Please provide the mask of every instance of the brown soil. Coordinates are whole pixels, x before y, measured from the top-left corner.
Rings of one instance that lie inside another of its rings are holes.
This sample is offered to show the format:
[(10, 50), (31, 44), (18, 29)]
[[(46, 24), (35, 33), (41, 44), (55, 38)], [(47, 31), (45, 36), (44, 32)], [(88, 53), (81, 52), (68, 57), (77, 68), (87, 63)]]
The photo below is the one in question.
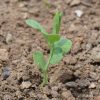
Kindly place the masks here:
[[(49, 0), (50, 8), (41, 0), (0, 0), (0, 100), (100, 100), (100, 0)], [(29, 27), (25, 23), (25, 19), (30, 18), (38, 20), (42, 24), (43, 24), (46, 29), (50, 32), (52, 24), (52, 20), (53, 16), (57, 9), (59, 9), (64, 13), (62, 21), (61, 32), (60, 30), (61, 35), (71, 39), (73, 42), (73, 47), (70, 53), (66, 55), (62, 61), (57, 65), (50, 67), (49, 72), (49, 84), (41, 91), (39, 87), (41, 80), (40, 73), (32, 58), (32, 53), (37, 50), (41, 50), (46, 55), (48, 55), (49, 50), (47, 45), (42, 36), (39, 32)], [(75, 13), (76, 10), (81, 10), (84, 14), (79, 18)]]

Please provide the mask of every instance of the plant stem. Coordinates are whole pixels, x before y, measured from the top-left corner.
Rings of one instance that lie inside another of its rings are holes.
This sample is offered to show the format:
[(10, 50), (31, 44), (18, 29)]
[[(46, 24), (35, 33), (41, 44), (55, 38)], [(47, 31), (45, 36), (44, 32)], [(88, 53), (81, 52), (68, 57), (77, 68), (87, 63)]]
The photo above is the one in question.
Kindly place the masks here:
[(52, 57), (54, 49), (53, 45), (50, 52), (50, 54), (49, 58), (45, 67), (45, 70), (43, 72), (43, 81), (42, 85), (44, 86), (44, 85), (48, 84), (48, 67), (50, 63), (50, 61)]
[(48, 73), (49, 72), (45, 71), (43, 73), (43, 81), (42, 85), (44, 86), (44, 85), (48, 84)]

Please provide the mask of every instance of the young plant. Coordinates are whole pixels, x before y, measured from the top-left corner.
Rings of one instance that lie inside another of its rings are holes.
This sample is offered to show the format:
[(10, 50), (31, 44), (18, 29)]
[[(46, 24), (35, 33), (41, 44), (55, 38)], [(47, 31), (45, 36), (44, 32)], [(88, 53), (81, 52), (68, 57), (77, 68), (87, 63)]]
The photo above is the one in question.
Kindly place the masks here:
[(49, 55), (48, 60), (46, 60), (42, 52), (38, 51), (34, 52), (33, 55), (34, 62), (37, 64), (42, 74), (43, 80), (42, 84), (43, 86), (47, 84), (48, 84), (48, 71), (49, 65), (51, 65), (59, 63), (62, 59), (65, 54), (69, 52), (72, 46), (72, 44), (71, 40), (65, 38), (60, 36), (59, 32), (60, 30), (61, 23), (62, 13), (58, 12), (57, 11), (54, 17), (53, 28), (53, 29), (50, 35), (47, 31), (46, 33), (46, 31), (37, 21), (30, 19), (26, 20), (26, 23), (33, 28), (38, 30), (43, 34), (44, 38), (47, 42), (49, 46), (50, 50), (50, 54)]

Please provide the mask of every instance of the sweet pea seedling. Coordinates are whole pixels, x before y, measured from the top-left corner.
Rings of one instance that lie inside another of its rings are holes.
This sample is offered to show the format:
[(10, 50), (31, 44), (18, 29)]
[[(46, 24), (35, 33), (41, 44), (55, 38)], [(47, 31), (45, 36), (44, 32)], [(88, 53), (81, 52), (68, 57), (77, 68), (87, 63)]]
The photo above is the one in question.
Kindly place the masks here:
[(69, 52), (72, 46), (72, 44), (71, 40), (61, 37), (59, 34), (61, 23), (62, 13), (58, 12), (57, 11), (54, 17), (53, 28), (53, 29), (50, 35), (47, 31), (46, 33), (46, 31), (37, 21), (30, 19), (26, 20), (26, 23), (33, 28), (38, 30), (42, 33), (50, 48), (50, 53), (48, 59), (49, 60), (46, 60), (42, 52), (41, 51), (37, 51), (33, 53), (33, 57), (34, 61), (38, 66), (41, 72), (41, 74), (43, 78), (42, 86), (46, 86), (44, 85), (48, 84), (48, 71), (49, 65), (51, 65), (59, 63), (62, 59), (65, 54)]

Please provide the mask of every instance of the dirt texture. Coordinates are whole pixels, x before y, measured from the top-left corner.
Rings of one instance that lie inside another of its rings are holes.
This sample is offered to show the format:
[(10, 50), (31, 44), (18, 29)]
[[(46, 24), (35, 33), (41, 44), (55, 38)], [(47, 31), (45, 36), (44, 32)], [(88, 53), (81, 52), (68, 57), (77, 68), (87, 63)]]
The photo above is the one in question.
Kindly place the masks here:
[[(100, 0), (49, 0), (49, 5), (42, 0), (0, 0), (0, 100), (100, 100)], [(41, 33), (27, 26), (25, 22), (26, 19), (31, 18), (36, 20), (40, 22), (46, 28), (49, 33), (52, 28), (52, 20), (55, 13), (58, 9), (63, 12), (63, 16), (60, 34), (65, 37), (71, 39), (73, 43), (73, 46), (71, 50), (63, 59), (58, 65), (50, 66), (49, 71), (49, 84), (41, 90), (39, 86), (41, 82), (41, 75), (39, 71), (32, 58), (32, 53), (37, 50), (42, 51), (46, 57), (49, 53), (49, 49)]]

